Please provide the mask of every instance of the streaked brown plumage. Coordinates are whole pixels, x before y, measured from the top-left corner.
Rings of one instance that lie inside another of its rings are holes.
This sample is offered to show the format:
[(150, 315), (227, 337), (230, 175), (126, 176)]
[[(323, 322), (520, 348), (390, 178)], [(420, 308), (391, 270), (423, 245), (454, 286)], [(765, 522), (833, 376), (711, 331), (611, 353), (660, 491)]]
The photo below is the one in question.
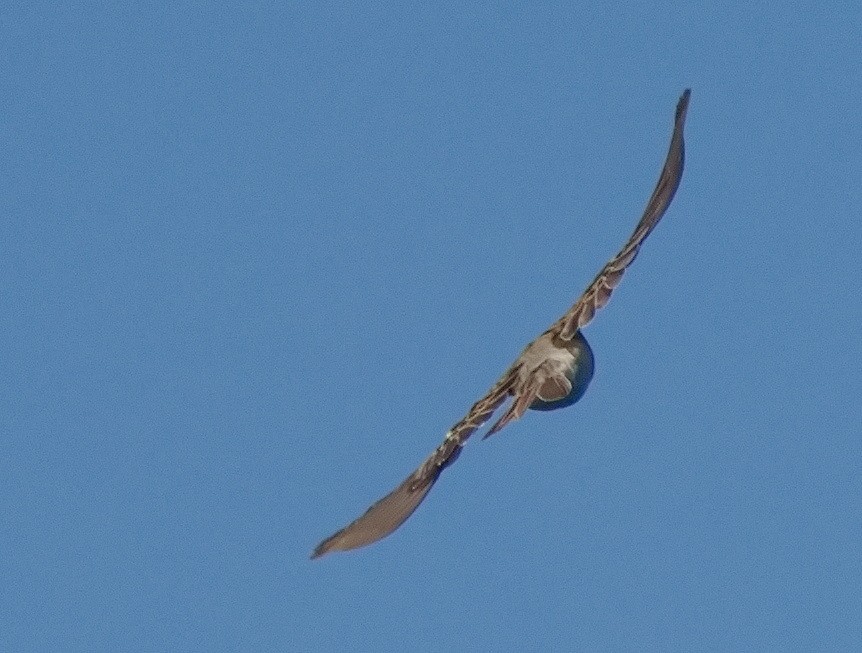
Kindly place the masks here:
[(627, 267), (634, 261), (643, 242), (663, 216), (679, 185), (684, 167), (684, 126), (690, 95), (688, 88), (677, 103), (673, 132), (667, 156), (657, 184), (648, 202), (643, 215), (631, 236), (619, 252), (606, 264), (571, 308), (546, 331), (527, 346), (511, 366), (485, 395), (474, 404), (465, 416), (449, 430), (443, 441), (427, 459), (393, 491), (374, 504), (360, 517), (321, 542), (313, 551), (312, 559), (333, 551), (346, 551), (376, 542), (394, 531), (412, 514), (430, 490), (443, 470), (455, 461), (468, 438), (487, 421), (509, 396), (514, 397), (512, 403), (484, 437), (490, 436), (521, 417), (528, 408), (548, 410), (573, 404), (584, 393), (593, 373), (593, 355), (580, 329), (593, 319), (595, 312), (605, 306)]

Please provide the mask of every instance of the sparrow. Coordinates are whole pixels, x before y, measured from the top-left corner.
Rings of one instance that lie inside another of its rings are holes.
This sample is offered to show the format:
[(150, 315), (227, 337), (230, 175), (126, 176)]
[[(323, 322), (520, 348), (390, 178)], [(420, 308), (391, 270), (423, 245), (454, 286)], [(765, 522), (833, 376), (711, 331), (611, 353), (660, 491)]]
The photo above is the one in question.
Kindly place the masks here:
[(569, 310), (537, 338), (527, 345), (514, 362), (484, 396), (474, 403), (465, 416), (452, 426), (434, 452), (395, 489), (374, 504), (357, 519), (320, 542), (311, 554), (312, 560), (333, 551), (347, 551), (374, 543), (390, 534), (405, 522), (427, 495), (443, 471), (457, 459), (468, 439), (511, 397), (511, 404), (488, 431), (483, 439), (498, 432), (510, 423), (522, 417), (528, 409), (543, 411), (555, 410), (572, 405), (582, 397), (593, 375), (594, 365), (593, 352), (581, 331), (607, 303), (629, 265), (635, 260), (642, 244), (664, 215), (680, 183), (684, 166), (684, 126), (691, 90), (686, 88), (676, 106), (673, 131), (667, 155), (656, 186), (633, 233), (616, 255), (608, 261)]

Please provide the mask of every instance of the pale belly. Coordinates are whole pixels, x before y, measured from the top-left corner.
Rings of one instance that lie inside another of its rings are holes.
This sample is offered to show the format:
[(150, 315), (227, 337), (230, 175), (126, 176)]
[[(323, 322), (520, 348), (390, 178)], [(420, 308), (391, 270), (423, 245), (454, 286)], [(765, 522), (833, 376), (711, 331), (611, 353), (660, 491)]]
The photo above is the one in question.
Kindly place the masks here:
[(529, 408), (533, 410), (549, 411), (569, 406), (577, 402), (584, 394), (592, 378), (594, 371), (594, 358), (591, 348), (581, 333), (577, 332), (569, 348), (565, 349), (554, 348), (546, 353), (546, 360), (553, 363), (568, 378), (572, 385), (571, 391), (563, 398), (552, 401), (535, 400)]

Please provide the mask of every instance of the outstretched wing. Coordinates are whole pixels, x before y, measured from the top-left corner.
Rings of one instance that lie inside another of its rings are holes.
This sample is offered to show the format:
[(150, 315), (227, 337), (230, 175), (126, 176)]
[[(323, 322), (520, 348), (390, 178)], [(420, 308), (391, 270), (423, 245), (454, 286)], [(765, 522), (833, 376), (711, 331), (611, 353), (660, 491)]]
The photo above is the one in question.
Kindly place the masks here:
[(590, 322), (596, 312), (607, 304), (614, 288), (619, 284), (625, 270), (635, 259), (643, 242), (655, 227), (666, 211), (678, 188), (684, 168), (684, 126), (691, 89), (686, 89), (678, 101), (675, 114), (674, 129), (666, 159), (657, 184), (647, 204), (643, 215), (631, 236), (622, 248), (602, 269), (569, 311), (547, 330), (565, 341), (569, 341), (577, 330)]
[[(643, 215), (630, 238), (623, 247), (602, 269), (574, 305), (541, 336), (568, 342), (574, 337), (577, 331), (591, 321), (596, 311), (606, 305), (614, 288), (619, 284), (625, 270), (635, 259), (641, 245), (665, 213), (680, 183), (684, 166), (684, 124), (691, 90), (687, 88), (679, 99), (676, 109), (673, 132), (667, 156), (657, 184), (648, 202)], [(566, 379), (553, 369), (541, 364), (529, 367), (530, 373), (524, 374), (512, 392), (514, 399), (505, 412), (489, 430), (484, 437), (489, 437), (522, 416), (548, 383), (561, 383)]]
[(455, 460), (469, 437), (487, 421), (493, 413), (506, 399), (516, 380), (517, 364), (512, 366), (484, 396), (474, 404), (466, 415), (449, 430), (443, 441), (428, 458), (393, 491), (375, 503), (360, 517), (321, 542), (314, 550), (311, 557), (317, 558), (331, 551), (346, 551), (373, 543), (392, 533), (412, 514), (430, 490), (443, 470)]
[[(510, 422), (520, 418), (540, 392), (546, 379), (535, 372), (518, 377), (522, 361), (520, 356), (484, 397), (475, 403), (467, 414), (449, 430), (443, 441), (427, 459), (394, 490), (371, 506), (363, 515), (321, 542), (314, 550), (311, 557), (316, 558), (332, 551), (346, 551), (374, 543), (396, 530), (415, 510), (433, 486), (443, 469), (454, 462), (469, 437), (485, 423), (510, 394), (514, 396), (512, 404), (487, 435), (497, 432)], [(690, 91), (685, 90), (676, 108), (675, 126), (668, 155), (658, 183), (634, 232), (622, 250), (606, 265), (571, 309), (545, 332), (566, 341), (571, 340), (577, 330), (591, 320), (596, 310), (606, 304), (614, 287), (618, 284), (626, 267), (634, 260), (641, 244), (662, 217), (674, 195), (681, 179), (684, 159), (683, 129)]]

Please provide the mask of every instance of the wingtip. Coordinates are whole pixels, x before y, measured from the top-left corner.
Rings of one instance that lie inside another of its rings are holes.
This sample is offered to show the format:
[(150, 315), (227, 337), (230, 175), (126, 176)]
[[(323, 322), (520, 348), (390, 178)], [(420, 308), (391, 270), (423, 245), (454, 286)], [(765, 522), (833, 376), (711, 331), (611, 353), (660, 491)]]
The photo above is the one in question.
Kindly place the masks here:
[(435, 463), (439, 448), (397, 487), (384, 497), (373, 504), (357, 519), (320, 542), (311, 554), (310, 559), (315, 559), (334, 551), (349, 551), (375, 543), (391, 534), (401, 526), (419, 506), (435, 483), (442, 470), (456, 458), (456, 453), (440, 464)]
[(691, 93), (691, 89), (687, 87), (681, 95), (677, 105), (676, 111), (675, 122), (679, 123), (680, 121), (685, 119)]
[(309, 557), (310, 560), (315, 560), (325, 555), (330, 552), (330, 544), (334, 536), (330, 536), (321, 542), (316, 546), (312, 552)]

